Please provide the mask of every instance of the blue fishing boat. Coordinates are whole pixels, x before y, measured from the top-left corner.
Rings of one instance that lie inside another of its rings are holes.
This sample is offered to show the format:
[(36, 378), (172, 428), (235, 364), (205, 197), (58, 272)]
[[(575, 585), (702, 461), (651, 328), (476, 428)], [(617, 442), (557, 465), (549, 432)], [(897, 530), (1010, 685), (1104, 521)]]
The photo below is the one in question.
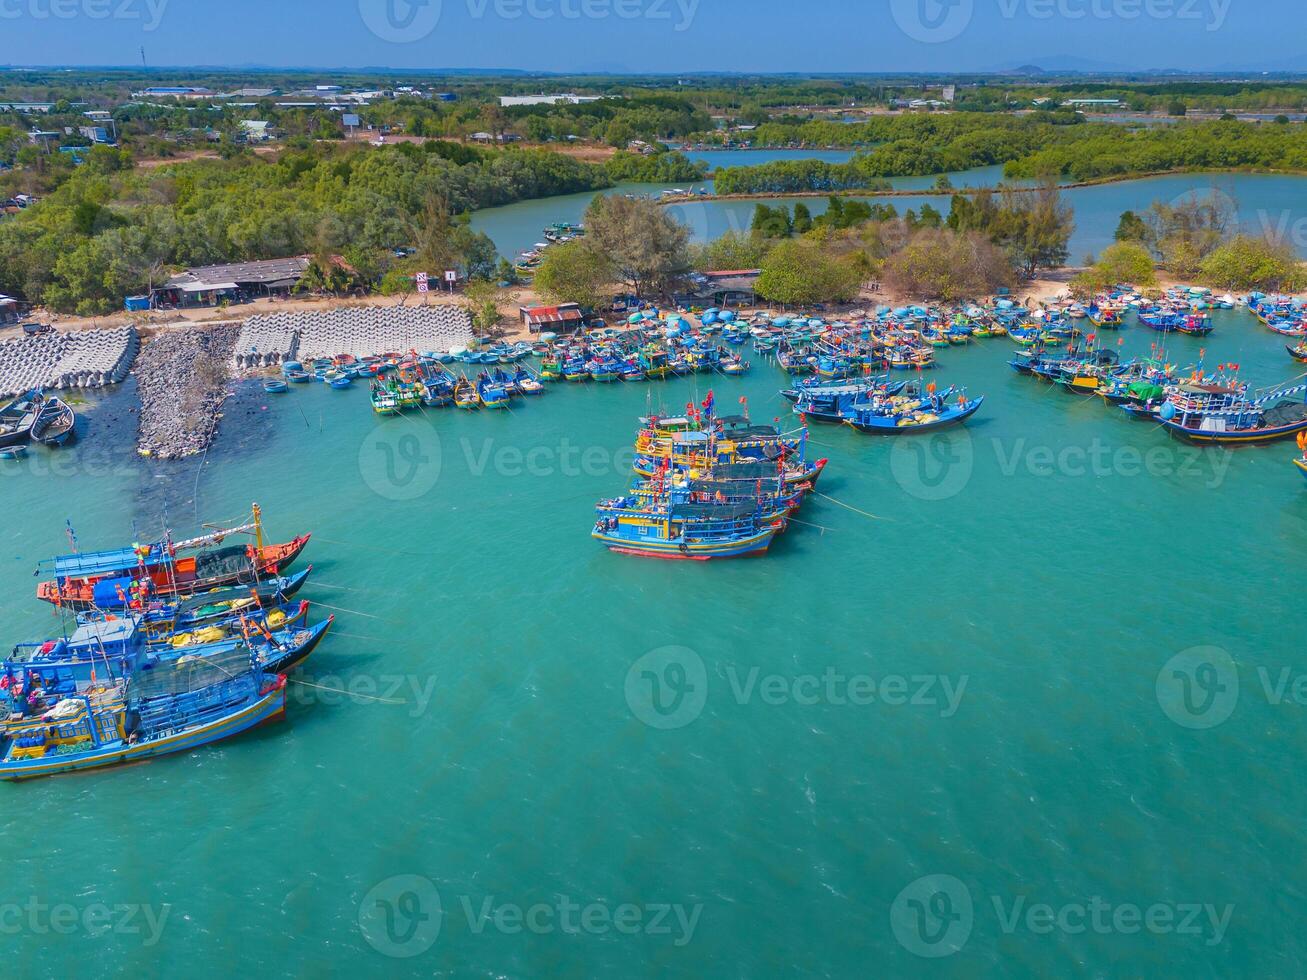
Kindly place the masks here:
[(935, 392), (935, 386), (930, 384), (923, 393), (919, 387), (915, 392), (888, 397), (876, 395), (869, 399), (855, 403), (846, 413), (846, 422), (860, 431), (873, 434), (902, 434), (927, 432), (962, 423), (974, 415), (982, 407), (984, 396), (968, 400), (964, 389), (952, 387), (941, 393)]
[(170, 664), (103, 665), (93, 684), (63, 692), (47, 692), (43, 687), (21, 688), (14, 703), (19, 709), (2, 724), (4, 754), (0, 762), (0, 780), (14, 781), (132, 763), (209, 745), (285, 716), (286, 677), (263, 672), (252, 663), (249, 651), (237, 648), (210, 658), (182, 658)]
[(1157, 411), (1161, 424), (1174, 436), (1200, 445), (1245, 445), (1258, 444), (1294, 437), (1307, 431), (1307, 404), (1295, 397), (1307, 392), (1307, 385), (1271, 388), (1250, 398), (1243, 390), (1192, 384), (1180, 386)]
[(672, 502), (650, 504), (634, 494), (601, 503), (598, 507), (599, 518), (592, 532), (594, 538), (616, 553), (645, 557), (682, 560), (704, 560), (758, 555), (765, 552), (784, 525), (784, 520), (766, 521), (758, 503), (733, 504), (716, 502), (704, 503)]
[(1187, 312), (1160, 311), (1153, 313), (1139, 312), (1138, 317), (1140, 322), (1160, 332), (1178, 332), (1195, 336), (1204, 336), (1212, 332), (1213, 326), (1210, 315)]
[(263, 388), (265, 392), (272, 394), (286, 393), (289, 389), (288, 381), (276, 379), (268, 379), (263, 382)]
[(877, 393), (887, 396), (897, 395), (907, 385), (907, 381), (889, 382), (887, 378), (868, 377), (860, 379), (850, 379), (833, 382), (813, 382), (801, 383), (794, 388), (782, 391), (782, 396), (794, 404), (793, 412), (806, 419), (824, 422), (842, 424), (845, 420), (845, 414), (855, 402), (865, 400)]
[(501, 382), (495, 381), (483, 372), (478, 378), (476, 385), (476, 389), (481, 405), (488, 409), (504, 409), (509, 407), (510, 401), (510, 394), (506, 385)]
[(40, 389), (31, 389), (0, 408), (0, 449), (21, 445), (29, 441), (32, 427), (36, 422), (44, 402), (44, 397)]

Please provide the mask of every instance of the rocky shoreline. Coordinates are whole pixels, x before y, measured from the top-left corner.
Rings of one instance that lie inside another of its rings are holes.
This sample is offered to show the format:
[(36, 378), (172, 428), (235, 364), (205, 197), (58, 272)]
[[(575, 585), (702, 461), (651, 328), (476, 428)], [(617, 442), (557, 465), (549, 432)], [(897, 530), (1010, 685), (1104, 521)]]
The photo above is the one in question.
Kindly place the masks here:
[(138, 451), (141, 455), (164, 459), (178, 459), (202, 453), (212, 440), (231, 375), (233, 353), (241, 328), (239, 324), (228, 324), (210, 328), (175, 332), (159, 335), (143, 346), (135, 367), (140, 402)]

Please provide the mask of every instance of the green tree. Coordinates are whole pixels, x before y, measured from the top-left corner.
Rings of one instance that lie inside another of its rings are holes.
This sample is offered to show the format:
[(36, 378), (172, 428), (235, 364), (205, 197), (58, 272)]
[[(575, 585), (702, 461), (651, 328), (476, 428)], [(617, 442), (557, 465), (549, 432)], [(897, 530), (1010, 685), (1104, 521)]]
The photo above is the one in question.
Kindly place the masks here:
[(954, 302), (993, 294), (999, 287), (1011, 285), (1014, 270), (1004, 252), (979, 231), (957, 232), (946, 229), (927, 228), (915, 232), (906, 244), (885, 260), (882, 276), (887, 285), (896, 292), (926, 299)]
[(580, 242), (610, 263), (617, 281), (627, 285), (636, 297), (649, 293), (666, 295), (690, 269), (689, 230), (653, 200), (613, 195), (598, 195), (588, 207), (584, 217), (587, 234)]
[(732, 231), (728, 231), (712, 241), (696, 247), (692, 251), (693, 267), (702, 271), (746, 270), (759, 268), (770, 246), (762, 237)]
[(1107, 290), (1119, 284), (1129, 284), (1139, 288), (1148, 288), (1156, 285), (1157, 279), (1153, 258), (1147, 248), (1137, 241), (1118, 241), (1104, 250), (1098, 261), (1075, 277), (1072, 284), (1073, 291), (1082, 298), (1089, 298), (1102, 291)]
[(575, 302), (588, 309), (602, 306), (609, 288), (617, 279), (617, 269), (602, 250), (592, 247), (586, 238), (553, 246), (547, 250), (535, 274), (533, 288), (552, 303)]
[(858, 270), (848, 261), (831, 255), (817, 243), (806, 240), (785, 240), (776, 244), (764, 258), (756, 288), (757, 293), (770, 301), (787, 305), (805, 305), (821, 302), (847, 302), (856, 296), (862, 280)]
[(1203, 281), (1210, 283), (1215, 287), (1236, 290), (1289, 291), (1295, 292), (1307, 288), (1307, 272), (1290, 244), (1273, 242), (1267, 239), (1245, 235), (1237, 235), (1207, 255), (1200, 264), (1199, 271)]
[(494, 283), (484, 279), (474, 279), (469, 281), (465, 291), (466, 302), (465, 307), (472, 320), (475, 331), (480, 336), (486, 336), (493, 332), (501, 320), (500, 305), (504, 300), (503, 293)]
[(991, 234), (992, 238), (1007, 249), (1016, 268), (1028, 279), (1033, 279), (1039, 270), (1059, 267), (1065, 263), (1069, 255), (1069, 242), (1074, 229), (1073, 213), (1069, 205), (1065, 204), (1055, 183), (1048, 180), (1032, 191), (1005, 188), (1002, 194), (1002, 208)]
[(794, 233), (800, 235), (805, 234), (813, 228), (813, 222), (811, 214), (807, 206), (803, 202), (799, 202), (794, 205), (792, 226)]
[(784, 206), (771, 207), (765, 204), (757, 204), (754, 210), (751, 222), (751, 231), (758, 235), (768, 238), (786, 238), (792, 236), (794, 229), (793, 222), (788, 209)]
[(1149, 235), (1148, 224), (1134, 212), (1129, 210), (1122, 213), (1114, 238), (1118, 242), (1132, 241), (1137, 242), (1147, 242)]

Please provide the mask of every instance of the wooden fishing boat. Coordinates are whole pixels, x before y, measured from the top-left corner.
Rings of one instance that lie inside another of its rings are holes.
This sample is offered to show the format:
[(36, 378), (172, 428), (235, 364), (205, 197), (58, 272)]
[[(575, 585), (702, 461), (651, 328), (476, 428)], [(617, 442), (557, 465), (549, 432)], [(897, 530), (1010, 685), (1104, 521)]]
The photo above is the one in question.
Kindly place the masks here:
[[(95, 553), (74, 553), (42, 564), (54, 577), (38, 585), (37, 598), (77, 612), (95, 607), (109, 608), (132, 601), (192, 595), (219, 587), (253, 583), (264, 577), (276, 577), (292, 565), (306, 547), (311, 535), (302, 535), (288, 542), (268, 545), (263, 541), (260, 511), (256, 506), (252, 523), (222, 529), (188, 541), (174, 542), (169, 538), (155, 544)], [(235, 534), (252, 534), (256, 542), (252, 545), (219, 547), (226, 538)]]
[(1295, 466), (1306, 479), (1307, 477), (1307, 433), (1300, 433), (1297, 437), (1297, 443), (1302, 455), (1292, 461)]
[(31, 440), (46, 446), (58, 446), (64, 444), (74, 437), (76, 423), (76, 416), (72, 408), (58, 398), (46, 397), (31, 430)]
[(1253, 445), (1294, 437), (1307, 431), (1307, 403), (1289, 397), (1307, 392), (1307, 384), (1289, 388), (1277, 387), (1250, 399), (1240, 390), (1203, 391), (1201, 385), (1187, 385), (1171, 395), (1158, 411), (1159, 422), (1174, 436), (1200, 445)]
[(226, 739), (285, 716), (286, 677), (252, 669), (245, 654), (238, 650), (224, 663), (218, 659), (178, 664), (181, 669), (140, 671), (105, 682), (90, 690), (62, 697), (47, 709), (7, 723), (5, 730), (5, 751), (0, 763), (0, 780), (15, 781), (126, 764), (188, 750)]
[(597, 509), (600, 515), (591, 536), (615, 553), (644, 557), (678, 560), (707, 560), (762, 555), (785, 525), (783, 519), (766, 523), (757, 504), (675, 503), (645, 507), (635, 495), (601, 503)]
[(393, 415), (399, 413), (400, 405), (399, 400), (386, 382), (378, 379), (372, 382), (370, 390), (370, 401), (374, 412), (380, 415)]
[(1286, 346), (1286, 349), (1293, 359), (1301, 363), (1307, 363), (1307, 342), (1294, 346)]
[(484, 374), (477, 381), (476, 390), (482, 406), (488, 409), (507, 409), (510, 404), (510, 394), (507, 387), (503, 383), (492, 380)]
[(476, 388), (466, 377), (461, 377), (455, 383), (453, 396), (455, 405), (459, 408), (467, 410), (474, 410), (480, 407), (481, 401)]
[[(854, 404), (847, 412), (846, 423), (864, 433), (894, 435), (923, 433), (963, 423), (977, 413), (985, 401), (983, 396), (967, 400), (964, 390), (951, 388), (941, 394), (934, 392), (934, 385), (929, 385), (924, 395), (903, 395), (887, 398), (880, 397)], [(949, 399), (956, 396), (954, 404), (949, 404)]]
[(45, 398), (39, 389), (32, 389), (0, 408), (0, 449), (21, 445), (29, 441), (32, 427), (36, 423)]

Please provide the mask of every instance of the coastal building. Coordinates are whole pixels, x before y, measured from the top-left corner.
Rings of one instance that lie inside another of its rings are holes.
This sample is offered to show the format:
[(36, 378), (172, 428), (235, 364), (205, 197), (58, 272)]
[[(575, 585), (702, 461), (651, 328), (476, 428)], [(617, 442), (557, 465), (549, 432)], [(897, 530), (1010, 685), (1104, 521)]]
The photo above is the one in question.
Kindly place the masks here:
[(0, 111), (33, 114), (48, 114), (53, 110), (55, 103), (6, 102), (0, 102)]
[(522, 322), (532, 334), (547, 331), (559, 333), (576, 331), (584, 325), (584, 316), (578, 303), (568, 303), (550, 306), (521, 307), (519, 311)]
[(19, 317), (18, 310), (18, 300), (12, 297), (0, 293), (0, 325), (6, 325), (18, 322)]
[(683, 306), (715, 306), (724, 307), (753, 305), (757, 303), (756, 284), (760, 274), (760, 269), (743, 270), (723, 270), (692, 273), (689, 278), (691, 285), (690, 290), (675, 297), (677, 303)]
[(274, 133), (268, 121), (250, 120), (243, 120), (240, 124), (241, 130), (247, 141), (252, 142), (265, 142), (273, 138)]
[(132, 92), (132, 98), (174, 98), (186, 100), (212, 99), (218, 97), (217, 93), (205, 87), (179, 86), (160, 86), (147, 88), (138, 92)]
[(215, 305), (222, 301), (241, 301), (263, 296), (288, 295), (301, 280), (310, 263), (309, 256), (192, 268), (171, 278), (151, 292), (151, 301), (154, 306), (198, 307)]
[(501, 107), (570, 104), (582, 104), (600, 101), (600, 96), (584, 96), (573, 94), (562, 94), (550, 95), (540, 94), (538, 95), (516, 96), (500, 96), (499, 100)]
[(78, 128), (79, 134), (97, 144), (109, 144), (113, 142), (107, 128), (103, 126), (83, 126)]

